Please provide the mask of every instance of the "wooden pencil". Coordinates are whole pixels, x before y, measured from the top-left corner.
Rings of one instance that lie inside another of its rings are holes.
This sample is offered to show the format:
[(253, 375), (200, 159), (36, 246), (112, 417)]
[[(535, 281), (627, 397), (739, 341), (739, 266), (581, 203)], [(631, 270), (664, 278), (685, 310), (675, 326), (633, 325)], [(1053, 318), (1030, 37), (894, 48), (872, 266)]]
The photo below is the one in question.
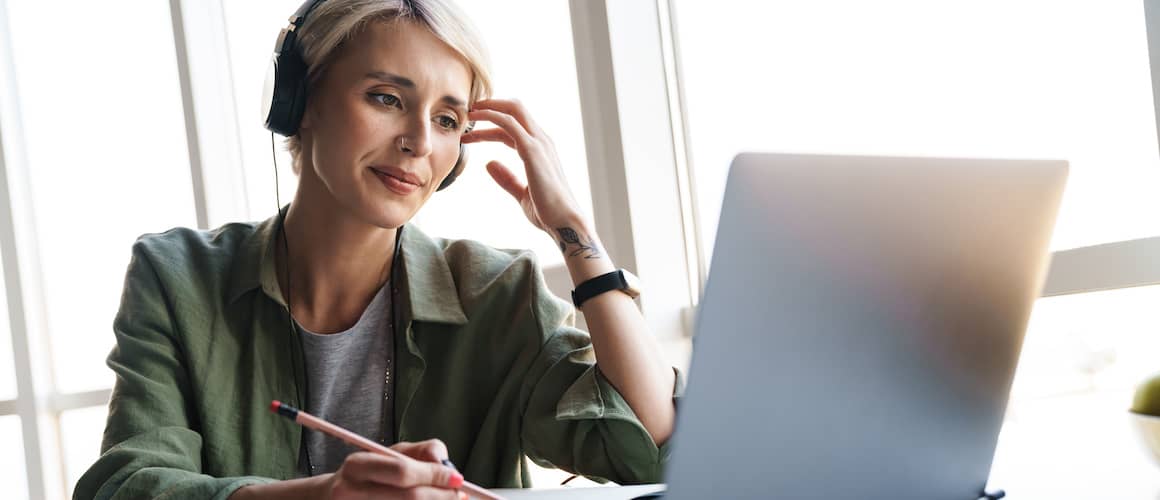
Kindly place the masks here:
[[(366, 451), (372, 452), (403, 459), (411, 459), (405, 455), (355, 433), (276, 400), (270, 406), (271, 411), (288, 418), (305, 427), (322, 432)], [(465, 480), (461, 488), (471, 496), (487, 500), (502, 500), (504, 499), (479, 486)]]

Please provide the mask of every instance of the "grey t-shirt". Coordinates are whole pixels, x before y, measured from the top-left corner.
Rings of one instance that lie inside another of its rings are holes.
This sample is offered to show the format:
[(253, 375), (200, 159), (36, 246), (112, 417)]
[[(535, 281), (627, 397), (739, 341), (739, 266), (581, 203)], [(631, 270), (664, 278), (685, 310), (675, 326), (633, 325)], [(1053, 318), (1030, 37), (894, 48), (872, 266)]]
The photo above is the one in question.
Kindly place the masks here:
[[(314, 415), (372, 440), (389, 445), (393, 443), (392, 400), (391, 396), (393, 344), (390, 286), (389, 280), (372, 300), (355, 325), (342, 332), (322, 335), (311, 332), (297, 325), (304, 349), (306, 376), (308, 384), (306, 411)], [(316, 431), (304, 429), (305, 444), (313, 470), (308, 470), (305, 452), (300, 455), (300, 473), (305, 476), (334, 472), (340, 467), (346, 456), (358, 449), (337, 439)]]

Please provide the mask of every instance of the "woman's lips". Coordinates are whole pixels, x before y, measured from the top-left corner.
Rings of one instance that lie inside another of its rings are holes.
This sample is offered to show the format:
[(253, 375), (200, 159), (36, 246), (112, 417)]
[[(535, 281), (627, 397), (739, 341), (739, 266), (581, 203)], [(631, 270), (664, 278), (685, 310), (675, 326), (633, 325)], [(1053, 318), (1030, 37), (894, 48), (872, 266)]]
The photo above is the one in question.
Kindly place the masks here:
[(385, 187), (394, 192), (401, 195), (408, 195), (417, 190), (420, 186), (403, 180), (376, 169), (371, 168), (372, 171), (378, 179), (382, 182)]

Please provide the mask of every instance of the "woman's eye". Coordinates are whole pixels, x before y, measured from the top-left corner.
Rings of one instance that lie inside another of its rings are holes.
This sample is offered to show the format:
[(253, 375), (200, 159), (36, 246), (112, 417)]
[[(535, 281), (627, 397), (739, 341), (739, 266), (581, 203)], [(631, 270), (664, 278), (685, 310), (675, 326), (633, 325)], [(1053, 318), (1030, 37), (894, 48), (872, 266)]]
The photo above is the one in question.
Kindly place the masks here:
[(457, 130), (459, 127), (459, 123), (453, 118), (449, 116), (443, 115), (437, 118), (440, 125), (446, 129), (451, 130)]
[(370, 94), (373, 99), (384, 105), (391, 106), (395, 106), (399, 104), (399, 100), (396, 96), (389, 94), (375, 93)]

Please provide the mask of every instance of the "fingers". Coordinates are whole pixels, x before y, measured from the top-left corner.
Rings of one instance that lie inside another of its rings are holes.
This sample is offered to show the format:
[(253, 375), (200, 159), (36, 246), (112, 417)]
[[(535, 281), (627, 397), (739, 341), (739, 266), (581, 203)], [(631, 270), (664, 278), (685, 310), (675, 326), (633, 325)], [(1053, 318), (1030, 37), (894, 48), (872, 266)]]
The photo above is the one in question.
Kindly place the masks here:
[(461, 142), (466, 144), (480, 142), (501, 142), (514, 149), (516, 146), (514, 139), (507, 132), (500, 128), (489, 128), (487, 129), (477, 130), (461, 136)]
[(511, 170), (498, 161), (491, 161), (486, 166), (486, 170), (496, 183), (517, 200), (521, 200), (528, 187), (521, 182)]
[(432, 439), (420, 442), (401, 442), (389, 447), (419, 461), (442, 463), (441, 461), (450, 457), (446, 446), (441, 440), (436, 439)]
[[(532, 144), (533, 140), (527, 129), (511, 115), (499, 111), (488, 109), (473, 109), (468, 115), (470, 119), (487, 121), (495, 124), (512, 138), (518, 150), (520, 144), (528, 145)], [(483, 133), (484, 129), (478, 131), (474, 131), (470, 134)]]
[(422, 462), (413, 459), (399, 476), (399, 480), (394, 486), (406, 488), (413, 488), (421, 486), (432, 486), (443, 488), (457, 489), (463, 486), (464, 478), (461, 474), (440, 463)]
[(494, 110), (514, 117), (523, 128), (532, 135), (542, 135), (542, 130), (531, 118), (530, 114), (525, 106), (519, 100), (511, 99), (489, 99), (475, 102), (472, 106), (471, 110), (477, 110), (481, 109)]
[(463, 485), (464, 479), (461, 474), (440, 463), (421, 461), (408, 457), (395, 457), (366, 452), (357, 452), (347, 456), (339, 472), (344, 478), (354, 483), (372, 483), (406, 489), (427, 486), (448, 489), (457, 489)]

